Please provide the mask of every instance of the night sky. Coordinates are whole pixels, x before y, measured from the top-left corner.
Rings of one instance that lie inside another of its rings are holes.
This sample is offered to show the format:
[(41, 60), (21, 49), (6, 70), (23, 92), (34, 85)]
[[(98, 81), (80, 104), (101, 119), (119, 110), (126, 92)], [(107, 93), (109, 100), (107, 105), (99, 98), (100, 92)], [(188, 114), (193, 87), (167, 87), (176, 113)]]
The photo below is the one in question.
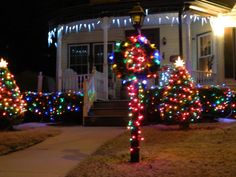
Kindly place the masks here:
[(49, 4), (45, 2), (38, 1), (33, 0), (28, 2), (22, 1), (8, 1), (0, 6), (0, 25), (1, 23), (0, 32), (0, 56), (6, 58), (9, 64), (8, 65), (10, 70), (13, 74), (17, 74), (23, 71), (28, 70), (35, 72), (43, 71), (43, 73), (51, 76), (55, 75), (55, 60), (55, 50), (48, 48), (47, 39), (49, 14), (50, 8), (53, 4)]

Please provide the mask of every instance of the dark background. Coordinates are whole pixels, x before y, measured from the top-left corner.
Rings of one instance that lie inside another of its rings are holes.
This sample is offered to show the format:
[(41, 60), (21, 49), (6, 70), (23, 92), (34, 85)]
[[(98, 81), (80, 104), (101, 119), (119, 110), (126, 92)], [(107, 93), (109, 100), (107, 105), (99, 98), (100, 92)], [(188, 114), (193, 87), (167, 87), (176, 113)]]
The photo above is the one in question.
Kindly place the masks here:
[(0, 12), (0, 56), (5, 58), (9, 62), (8, 67), (13, 74), (17, 74), (22, 72), (28, 70), (35, 72), (43, 71), (44, 74), (52, 76), (55, 76), (56, 58), (55, 51), (55, 47), (48, 48), (47, 38), (48, 28), (48, 21), (50, 17), (50, 11), (56, 8), (54, 0), (48, 0), (47, 2), (41, 1), (34, 0), (30, 1), (8, 1), (2, 4), (1, 1)]
[[(93, 8), (87, 8), (91, 11), (83, 11), (83, 14), (78, 13), (83, 9), (73, 9), (76, 11), (72, 11), (71, 7), (98, 2), (115, 2), (118, 0), (98, 0), (100, 1), (90, 0), (8, 0), (6, 1), (2, 0), (0, 4), (0, 57), (4, 57), (8, 62), (9, 69), (15, 75), (22, 72), (22, 71), (29, 70), (36, 72), (43, 71), (43, 75), (55, 76), (56, 60), (56, 51), (54, 46), (48, 48), (47, 37), (49, 29), (49, 21), (54, 18), (56, 23), (60, 23), (64, 20), (70, 20), (70, 17), (75, 17), (83, 15), (90, 15), (93, 11), (100, 12), (103, 5)], [(155, 3), (158, 8), (158, 3), (163, 3), (172, 7), (174, 1), (154, 0), (141, 0), (142, 4), (143, 5), (147, 4), (149, 9), (151, 4)], [(235, 0), (209, 0), (213, 2), (218, 2), (223, 5), (232, 6), (235, 4)], [(140, 0), (119, 0), (121, 3), (119, 7), (122, 7), (129, 2), (135, 2)], [(176, 0), (177, 5), (182, 3), (186, 0)], [(110, 4), (110, 8), (102, 9), (106, 10), (117, 5)], [(64, 8), (68, 8), (64, 12), (59, 10)]]

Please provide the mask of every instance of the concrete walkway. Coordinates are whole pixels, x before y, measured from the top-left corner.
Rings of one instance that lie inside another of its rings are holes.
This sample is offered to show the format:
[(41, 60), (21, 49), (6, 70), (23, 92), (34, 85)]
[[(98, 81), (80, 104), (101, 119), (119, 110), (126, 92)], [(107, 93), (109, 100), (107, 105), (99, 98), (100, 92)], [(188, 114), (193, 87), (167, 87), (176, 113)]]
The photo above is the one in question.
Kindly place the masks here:
[(63, 177), (72, 169), (82, 160), (97, 149), (101, 145), (106, 141), (120, 134), (126, 130), (122, 127), (85, 127), (77, 126), (75, 127), (58, 127), (63, 131), (60, 135), (50, 138), (43, 142), (39, 144), (33, 146), (24, 150), (18, 151), (4, 156), (0, 156), (0, 177)]

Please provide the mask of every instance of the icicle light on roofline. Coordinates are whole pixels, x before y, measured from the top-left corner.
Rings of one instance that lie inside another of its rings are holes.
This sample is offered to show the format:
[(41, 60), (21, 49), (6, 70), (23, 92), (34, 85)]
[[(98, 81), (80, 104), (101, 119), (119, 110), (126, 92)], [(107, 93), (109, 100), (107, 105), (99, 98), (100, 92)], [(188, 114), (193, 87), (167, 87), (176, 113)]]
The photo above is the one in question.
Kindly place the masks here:
[[(53, 38), (57, 37), (56, 36), (56, 33), (61, 32), (62, 36), (63, 34), (72, 33), (76, 33), (82, 31), (86, 31), (90, 32), (96, 29), (97, 28), (101, 28), (102, 23), (100, 19), (92, 19), (90, 20), (85, 20), (71, 23), (71, 24), (62, 25), (58, 30), (58, 28), (54, 28), (54, 29), (48, 32), (48, 43), (49, 47), (53, 42)], [(154, 25), (169, 24), (172, 26), (179, 23), (178, 14), (176, 13), (171, 13), (169, 14), (148, 14), (146, 19), (144, 23), (144, 25)], [(113, 17), (110, 22), (111, 24), (111, 28), (114, 27), (114, 28), (127, 27), (131, 26), (131, 18), (128, 16), (124, 16), (122, 17)], [(198, 21), (202, 23), (202, 25), (209, 23), (209, 19), (205, 17), (201, 17), (197, 15), (191, 15), (191, 21), (194, 22), (198, 22)], [(186, 18), (186, 14), (184, 14), (182, 18)], [(146, 14), (148, 13), (148, 9), (146, 9)]]
[(205, 9), (197, 6), (191, 5), (190, 4), (189, 8), (194, 10), (202, 12), (207, 12), (205, 13), (209, 12)]

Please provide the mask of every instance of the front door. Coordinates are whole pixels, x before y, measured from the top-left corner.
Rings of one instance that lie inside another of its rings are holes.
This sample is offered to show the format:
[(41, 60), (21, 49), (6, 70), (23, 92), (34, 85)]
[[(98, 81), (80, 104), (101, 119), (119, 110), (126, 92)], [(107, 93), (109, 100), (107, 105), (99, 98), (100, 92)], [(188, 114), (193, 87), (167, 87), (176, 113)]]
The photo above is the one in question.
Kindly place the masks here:
[[(93, 63), (96, 68), (97, 71), (102, 72), (103, 72), (103, 53), (103, 43), (96, 43), (94, 44), (93, 45), (93, 59), (94, 57)], [(108, 95), (109, 99), (114, 99), (115, 97), (115, 78), (111, 68), (111, 65), (107, 60), (108, 64)], [(108, 57), (110, 56), (113, 50), (113, 43), (108, 43)]]

